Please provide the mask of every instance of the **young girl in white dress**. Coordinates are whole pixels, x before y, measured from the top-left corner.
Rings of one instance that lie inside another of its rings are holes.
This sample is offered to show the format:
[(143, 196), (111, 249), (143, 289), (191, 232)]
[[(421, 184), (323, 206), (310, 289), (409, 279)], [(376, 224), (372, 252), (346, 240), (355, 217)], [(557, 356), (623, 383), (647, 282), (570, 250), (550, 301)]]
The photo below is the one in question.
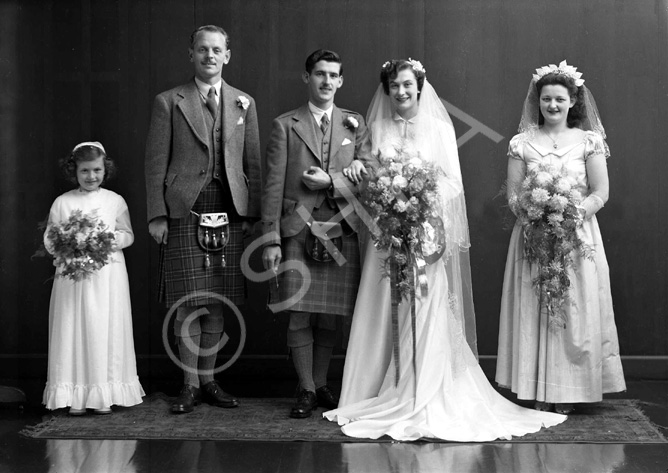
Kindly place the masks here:
[[(380, 251), (368, 240), (346, 359), (339, 408), (324, 413), (325, 417), (342, 425), (342, 432), (349, 436), (375, 439), (387, 435), (397, 440), (416, 440), (423, 438), (476, 442), (519, 436), (561, 423), (566, 416), (522, 408), (505, 399), (491, 385), (478, 364), (476, 356), (475, 324), (468, 253), (470, 245), (463, 187), (454, 128), (442, 102), (426, 78), (423, 66), (418, 61), (394, 60), (383, 64), (381, 82), (367, 113), (371, 150), (364, 163), (373, 170), (379, 165), (373, 161), (379, 152), (387, 157), (404, 146), (417, 150), (421, 159), (429, 161), (442, 171), (439, 186), (439, 194), (434, 205), (444, 225), (445, 253), (425, 269), (429, 293), (402, 302), (398, 308), (398, 328), (391, 319), (391, 281), (383, 276), (383, 262), (388, 254)], [(360, 172), (351, 167), (344, 172), (355, 182), (360, 176)], [(410, 307), (414, 302), (416, 316), (413, 328)]]
[(86, 278), (75, 281), (61, 275), (64, 268), (57, 265), (51, 296), (49, 314), (49, 344), (47, 381), (43, 396), (43, 403), (49, 409), (69, 407), (69, 415), (83, 415), (91, 408), (95, 414), (111, 414), (111, 405), (128, 406), (139, 404), (145, 394), (137, 376), (128, 277), (122, 249), (132, 245), (134, 239), (127, 204), (121, 196), (100, 186), (114, 174), (115, 166), (99, 142), (84, 142), (75, 146), (69, 156), (61, 160), (61, 166), (67, 178), (78, 186), (60, 196), (52, 204), (43, 243), (49, 253), (54, 254), (54, 244), (49, 238), (49, 231), (53, 225), (67, 221), (72, 213), (79, 210), (84, 214), (95, 213), (114, 236), (114, 248), (110, 262)]

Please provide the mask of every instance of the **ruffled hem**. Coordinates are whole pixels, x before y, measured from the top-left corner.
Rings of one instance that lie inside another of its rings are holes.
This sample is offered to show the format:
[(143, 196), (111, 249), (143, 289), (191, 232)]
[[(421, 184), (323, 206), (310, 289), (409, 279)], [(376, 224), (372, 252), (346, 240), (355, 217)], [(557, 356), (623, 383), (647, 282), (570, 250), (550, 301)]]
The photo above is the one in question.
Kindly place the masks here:
[(93, 409), (101, 409), (115, 405), (127, 407), (140, 404), (145, 393), (137, 376), (133, 381), (124, 383), (120, 382), (105, 383), (92, 385), (84, 384), (77, 385), (70, 383), (46, 384), (43, 396), (43, 404), (50, 410), (67, 407), (78, 409), (88, 408)]

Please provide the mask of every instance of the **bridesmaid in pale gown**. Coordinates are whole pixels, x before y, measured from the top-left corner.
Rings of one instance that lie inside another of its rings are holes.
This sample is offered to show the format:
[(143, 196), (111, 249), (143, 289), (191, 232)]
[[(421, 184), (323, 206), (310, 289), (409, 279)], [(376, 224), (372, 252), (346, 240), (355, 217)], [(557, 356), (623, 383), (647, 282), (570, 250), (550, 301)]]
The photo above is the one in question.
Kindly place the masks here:
[(537, 69), (525, 100), (519, 132), (510, 140), (507, 191), (511, 210), (516, 211), (515, 198), (527, 172), (543, 162), (565, 169), (581, 195), (585, 197), (581, 204), (583, 223), (578, 232), (579, 237), (595, 251), (591, 260), (575, 250), (572, 254), (574, 265), (567, 273), (569, 277), (568, 299), (561, 309), (566, 321), (560, 325), (550, 324), (546, 310), (541, 306), (533, 282), (538, 270), (524, 259), (523, 228), (519, 221), (515, 224), (510, 242), (503, 285), (496, 380), (499, 385), (510, 388), (520, 399), (536, 401), (536, 409), (568, 414), (574, 410), (573, 403), (601, 402), (602, 394), (622, 391), (626, 389), (621, 363), (610, 288), (609, 271), (596, 214), (608, 200), (608, 177), (606, 163), (609, 154), (604, 131), (593, 98), (576, 69), (563, 61), (559, 66), (553, 65)]
[[(381, 70), (381, 82), (367, 113), (370, 133), (368, 154), (364, 162), (372, 172), (378, 166), (377, 153), (388, 155), (401, 148), (412, 148), (443, 171), (439, 184), (439, 198), (435, 206), (444, 224), (445, 251), (442, 257), (426, 267), (428, 294), (400, 303), (397, 333), (392, 332), (390, 282), (383, 275), (382, 267), (386, 254), (376, 249), (371, 238), (367, 238), (361, 281), (355, 308), (345, 366), (341, 398), (338, 408), (324, 413), (325, 417), (342, 425), (342, 431), (351, 437), (376, 438), (387, 435), (397, 440), (414, 440), (425, 438), (479, 442), (522, 435), (564, 422), (565, 416), (522, 408), (510, 402), (495, 391), (478, 365), (476, 354), (475, 328), (468, 254), (469, 242), (465, 203), (454, 128), (442, 102), (425, 77), (425, 71), (420, 63), (409, 59), (388, 61)], [(411, 303), (416, 305), (415, 348), (410, 313)], [(345, 171), (353, 181), (362, 174), (357, 166)], [(392, 353), (398, 343), (399, 358)]]

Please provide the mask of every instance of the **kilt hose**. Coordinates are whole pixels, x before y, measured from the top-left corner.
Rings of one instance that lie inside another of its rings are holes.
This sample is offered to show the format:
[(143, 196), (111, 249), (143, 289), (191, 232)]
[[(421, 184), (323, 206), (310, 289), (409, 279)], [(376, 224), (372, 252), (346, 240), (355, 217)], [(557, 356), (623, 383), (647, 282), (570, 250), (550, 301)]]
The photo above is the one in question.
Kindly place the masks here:
[[(169, 224), (168, 243), (161, 246), (159, 272), (160, 278), (159, 299), (169, 307), (176, 303), (181, 297), (201, 291), (206, 291), (226, 297), (236, 305), (242, 305), (245, 300), (245, 280), (240, 267), (241, 256), (244, 250), (242, 223), (230, 215), (229, 232), (229, 242), (221, 252), (209, 252), (210, 266), (205, 268), (205, 257), (207, 252), (200, 247), (197, 238), (199, 217), (192, 214), (181, 219), (170, 219)], [(225, 212), (222, 187), (218, 181), (213, 180), (200, 194), (192, 209), (195, 213)], [(220, 304), (221, 300), (204, 296), (196, 296), (181, 304), (185, 306), (196, 306), (208, 304)], [(222, 255), (225, 256), (226, 266), (222, 267)], [(236, 213), (233, 208), (231, 213)]]
[[(291, 311), (352, 316), (360, 280), (360, 255), (357, 235), (342, 221), (344, 232), (341, 252), (347, 262), (341, 266), (334, 261), (324, 263), (315, 261), (305, 254), (305, 239), (309, 228), (305, 227), (299, 234), (282, 240), (282, 261), (300, 261), (309, 269), (308, 279), (310, 284), (305, 295), (293, 305), (284, 310)], [(274, 303), (285, 301), (300, 291), (307, 276), (294, 268), (280, 273), (278, 277), (279, 288), (270, 283), (270, 301)], [(326, 201), (312, 213), (314, 221), (325, 222), (333, 218), (338, 212), (330, 207)]]

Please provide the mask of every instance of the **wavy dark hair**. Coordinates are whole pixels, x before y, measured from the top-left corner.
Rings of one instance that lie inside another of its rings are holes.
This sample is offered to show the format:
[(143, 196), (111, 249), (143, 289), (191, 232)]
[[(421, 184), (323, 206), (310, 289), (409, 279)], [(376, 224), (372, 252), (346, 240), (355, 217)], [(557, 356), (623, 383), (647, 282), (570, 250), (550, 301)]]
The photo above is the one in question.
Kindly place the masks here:
[(330, 50), (322, 49), (318, 49), (312, 53), (308, 56), (305, 62), (305, 71), (310, 75), (316, 63), (320, 61), (333, 62), (338, 63), (340, 67), (339, 74), (341, 76), (343, 76), (343, 64), (341, 59), (339, 55), (335, 52)]
[(385, 94), (389, 96), (389, 82), (397, 77), (398, 73), (402, 70), (411, 69), (415, 76), (417, 81), (418, 91), (421, 91), (426, 77), (425, 73), (414, 69), (412, 64), (406, 60), (402, 59), (398, 60), (391, 60), (381, 69), (380, 78)]
[(114, 161), (110, 158), (98, 147), (90, 145), (85, 145), (78, 148), (59, 160), (59, 164), (65, 178), (69, 183), (78, 184), (77, 175), (77, 168), (79, 163), (84, 162), (92, 161), (100, 157), (104, 158), (105, 173), (103, 183), (114, 177), (117, 169)]
[[(563, 74), (549, 73), (540, 78), (536, 83), (536, 88), (540, 101), (540, 96), (542, 88), (547, 85), (561, 85), (567, 89), (570, 97), (575, 99), (575, 104), (569, 110), (567, 117), (567, 125), (569, 128), (578, 127), (586, 116), (586, 109), (584, 101), (584, 97), (583, 88), (576, 86), (573, 79)], [(544, 118), (539, 108), (538, 121), (539, 125), (544, 125)]]

